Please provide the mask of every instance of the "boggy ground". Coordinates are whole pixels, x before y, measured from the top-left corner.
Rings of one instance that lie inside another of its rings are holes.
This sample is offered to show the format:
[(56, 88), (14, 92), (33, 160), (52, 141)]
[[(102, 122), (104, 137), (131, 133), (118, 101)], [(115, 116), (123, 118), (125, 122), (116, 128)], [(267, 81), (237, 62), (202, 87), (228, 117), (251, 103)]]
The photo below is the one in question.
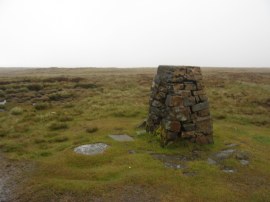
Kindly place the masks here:
[[(200, 146), (184, 141), (179, 141), (165, 148), (159, 147), (159, 138), (146, 133), (135, 127), (147, 116), (150, 88), (156, 69), (152, 68), (124, 69), (103, 69), (87, 68), (69, 69), (52, 68), (48, 69), (0, 69), (0, 98), (7, 99), (7, 104), (0, 107), (0, 140), (1, 162), (0, 201), (193, 201), (270, 201), (270, 171), (269, 158), (270, 146), (270, 69), (203, 68), (204, 81), (211, 106), (211, 111), (214, 122), (214, 138), (215, 144)], [(103, 154), (92, 156), (84, 156), (73, 153), (73, 149), (80, 144), (103, 142), (111, 146)], [(133, 142), (117, 142), (108, 137), (109, 134), (127, 134), (135, 138)], [(248, 166), (241, 163), (248, 160)]]

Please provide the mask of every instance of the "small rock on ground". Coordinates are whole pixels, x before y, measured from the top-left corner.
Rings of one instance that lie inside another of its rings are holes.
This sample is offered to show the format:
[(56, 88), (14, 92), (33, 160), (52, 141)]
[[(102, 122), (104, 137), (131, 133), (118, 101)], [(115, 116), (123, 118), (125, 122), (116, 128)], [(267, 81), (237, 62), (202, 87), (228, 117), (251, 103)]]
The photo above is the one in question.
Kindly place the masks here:
[(234, 169), (226, 168), (222, 170), (223, 172), (228, 173), (234, 173), (236, 171)]
[(122, 135), (110, 135), (108, 136), (117, 141), (124, 142), (134, 141), (135, 140), (131, 137), (125, 134), (120, 134)]
[(239, 146), (239, 144), (233, 143), (229, 144), (226, 144), (227, 149), (228, 148), (230, 148), (234, 147)]
[(249, 164), (249, 161), (247, 160), (240, 160), (240, 164), (245, 166)]
[(210, 158), (208, 158), (207, 161), (208, 164), (211, 165), (216, 165), (218, 163), (216, 161)]
[(101, 143), (96, 143), (94, 144), (82, 145), (78, 147), (77, 146), (74, 150), (75, 153), (86, 155), (94, 155), (99, 154), (104, 152), (108, 146), (107, 144)]
[(238, 152), (235, 157), (236, 159), (241, 160), (248, 160), (249, 159), (249, 155), (245, 152), (241, 151), (242, 152)]
[(236, 150), (232, 149), (229, 149), (225, 150), (218, 152), (214, 154), (214, 158), (217, 160), (223, 160), (230, 157)]

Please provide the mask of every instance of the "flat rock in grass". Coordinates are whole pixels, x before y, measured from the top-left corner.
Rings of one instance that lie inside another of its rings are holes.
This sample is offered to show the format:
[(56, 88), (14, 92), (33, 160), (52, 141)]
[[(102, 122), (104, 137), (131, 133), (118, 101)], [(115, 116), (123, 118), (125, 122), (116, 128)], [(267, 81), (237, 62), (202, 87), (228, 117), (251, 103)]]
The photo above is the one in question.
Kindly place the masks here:
[(216, 160), (223, 160), (228, 158), (237, 150), (232, 149), (228, 149), (226, 150), (225, 150), (218, 152), (215, 154), (214, 154), (213, 158)]
[(121, 134), (117, 135), (110, 135), (108, 136), (115, 140), (121, 142), (128, 142), (133, 141), (135, 140), (131, 137), (125, 134)]
[(229, 144), (226, 144), (227, 149), (228, 148), (230, 148), (234, 147), (239, 146), (239, 144), (233, 143)]
[(247, 160), (240, 160), (241, 165), (247, 166), (249, 163), (249, 161)]
[(248, 153), (243, 151), (239, 151), (239, 153), (238, 151), (235, 157), (236, 159), (241, 160), (248, 160), (249, 158), (249, 157)]
[(96, 144), (91, 144), (83, 145), (76, 147), (74, 150), (75, 153), (86, 155), (94, 155), (102, 153), (107, 149), (108, 145), (103, 143), (94, 143)]
[(211, 165), (216, 165), (218, 163), (216, 161), (210, 158), (208, 158), (207, 161), (208, 164)]
[(226, 173), (235, 173), (237, 171), (231, 168), (224, 168), (222, 171)]

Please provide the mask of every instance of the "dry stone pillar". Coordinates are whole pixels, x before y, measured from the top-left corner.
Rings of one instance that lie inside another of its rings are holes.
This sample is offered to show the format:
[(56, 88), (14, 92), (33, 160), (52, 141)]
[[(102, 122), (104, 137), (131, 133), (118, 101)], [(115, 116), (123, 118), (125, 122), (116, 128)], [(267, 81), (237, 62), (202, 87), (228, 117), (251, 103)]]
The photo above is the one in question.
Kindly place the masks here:
[(204, 86), (202, 82), (202, 76), (200, 67), (186, 66), (159, 66), (152, 85), (149, 105), (149, 113), (146, 126), (147, 131), (151, 133), (157, 133), (161, 135), (162, 144), (166, 144), (170, 141), (174, 141), (179, 138), (188, 139), (192, 142), (195, 142), (199, 144), (206, 144), (213, 143), (213, 133), (208, 101), (207, 97), (204, 91)]

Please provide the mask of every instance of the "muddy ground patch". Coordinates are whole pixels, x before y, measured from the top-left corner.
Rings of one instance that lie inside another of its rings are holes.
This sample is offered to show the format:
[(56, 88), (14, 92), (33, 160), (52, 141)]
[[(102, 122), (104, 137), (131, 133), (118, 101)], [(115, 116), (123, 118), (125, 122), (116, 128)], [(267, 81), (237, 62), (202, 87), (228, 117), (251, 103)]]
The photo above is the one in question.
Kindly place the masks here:
[(18, 189), (24, 184), (29, 177), (30, 173), (33, 171), (35, 166), (31, 163), (27, 161), (23, 161), (11, 160), (1, 155), (0, 156), (0, 202), (19, 200), (19, 195), (17, 194)]

